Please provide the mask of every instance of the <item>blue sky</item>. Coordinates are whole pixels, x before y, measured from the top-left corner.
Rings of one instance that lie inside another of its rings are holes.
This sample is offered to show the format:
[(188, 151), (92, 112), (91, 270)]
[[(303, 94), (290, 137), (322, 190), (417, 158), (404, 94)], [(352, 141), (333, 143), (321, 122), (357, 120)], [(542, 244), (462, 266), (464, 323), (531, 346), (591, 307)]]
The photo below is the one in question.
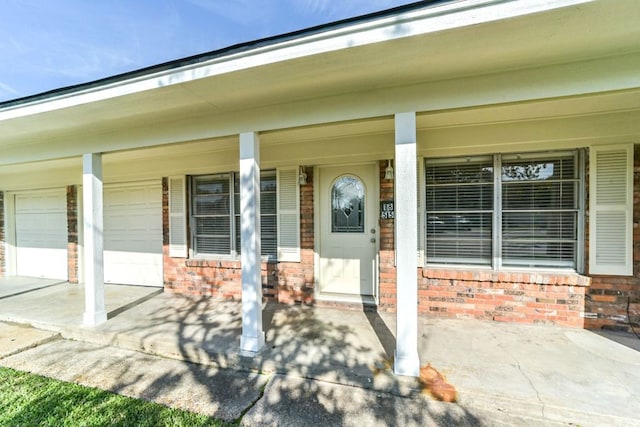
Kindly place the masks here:
[(54, 89), (94, 80), (164, 62), (214, 50), (235, 44), (292, 31), (410, 3), (415, 0), (137, 0), (2, 0), (0, 17), (0, 102), (35, 94)]

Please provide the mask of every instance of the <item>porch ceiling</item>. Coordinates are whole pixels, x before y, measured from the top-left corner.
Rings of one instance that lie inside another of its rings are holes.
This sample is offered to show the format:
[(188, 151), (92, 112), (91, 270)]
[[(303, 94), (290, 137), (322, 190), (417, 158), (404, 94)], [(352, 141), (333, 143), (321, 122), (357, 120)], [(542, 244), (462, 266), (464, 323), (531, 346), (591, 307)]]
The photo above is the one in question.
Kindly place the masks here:
[[(308, 100), (320, 100), (339, 94), (375, 93), (385, 89), (427, 82), (436, 82), (521, 69), (640, 51), (640, 7), (635, 0), (620, 0), (615, 2), (583, 2), (559, 9), (495, 21), (490, 18), (479, 24), (447, 28), (375, 43), (356, 43), (357, 32), (353, 34), (355, 47), (334, 49), (323, 53), (278, 59), (278, 49), (273, 49), (270, 63), (250, 65), (237, 70), (196, 77), (197, 69), (177, 71), (143, 90), (121, 95), (113, 88), (113, 95), (96, 101), (73, 102), (74, 95), (68, 95), (69, 105), (34, 113), (26, 107), (0, 108), (0, 148), (21, 148), (34, 153), (58, 143), (76, 147), (77, 154), (83, 153), (83, 143), (96, 138), (107, 140), (111, 134), (119, 140), (119, 150), (152, 145), (143, 141), (145, 131), (159, 124), (175, 123), (175, 129), (184, 127), (181, 122), (198, 118), (205, 123), (208, 117), (223, 116), (267, 108), (277, 112), (282, 106)], [(482, 120), (483, 115), (464, 118), (458, 110), (454, 116), (447, 113), (424, 116), (421, 120), (424, 126), (447, 126), (459, 121)], [(270, 128), (256, 129), (230, 128), (224, 130), (228, 135), (249, 130), (265, 131), (279, 129), (276, 118)], [(285, 139), (309, 128), (287, 132), (264, 133), (267, 141), (275, 135)], [(179, 131), (172, 142), (188, 141), (193, 137), (187, 128)], [(584, 114), (601, 109), (603, 104), (583, 104)], [(638, 105), (638, 94), (634, 91), (624, 102)], [(386, 128), (390, 122), (383, 119), (368, 124)], [(309, 125), (322, 123), (317, 117), (304, 117)], [(424, 19), (423, 25), (436, 24), (436, 18), (432, 18)], [(389, 29), (401, 33), (404, 25), (400, 24)], [(0, 161), (5, 164), (21, 161), (15, 158)], [(68, 157), (73, 150), (67, 150), (58, 157)], [(340, 127), (332, 127), (329, 133), (340, 131)], [(613, 109), (621, 108), (610, 99)], [(122, 141), (122, 135), (128, 135), (129, 141)], [(523, 117), (529, 114), (523, 110), (518, 114)], [(354, 132), (361, 132), (356, 123)], [(539, 109), (539, 115), (549, 110)]]

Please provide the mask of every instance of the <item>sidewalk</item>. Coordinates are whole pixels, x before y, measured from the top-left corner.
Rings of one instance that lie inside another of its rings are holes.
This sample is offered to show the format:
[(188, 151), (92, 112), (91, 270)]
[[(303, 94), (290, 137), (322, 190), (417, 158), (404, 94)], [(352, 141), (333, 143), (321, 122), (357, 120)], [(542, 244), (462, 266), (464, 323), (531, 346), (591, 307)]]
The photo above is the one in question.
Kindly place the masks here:
[(389, 371), (389, 355), (394, 353), (394, 315), (309, 307), (267, 305), (263, 314), (267, 345), (255, 359), (238, 355), (241, 303), (152, 293), (134, 298), (136, 305), (122, 298), (123, 309), (115, 308), (107, 323), (96, 328), (84, 328), (73, 322), (43, 322), (36, 312), (17, 318), (17, 307), (27, 307), (58, 286), (0, 299), (0, 319), (38, 325), (41, 331), (0, 322), (0, 365), (73, 381), (212, 415), (229, 421), (242, 417), (243, 425), (574, 425), (589, 426), (612, 425), (627, 426), (640, 425), (640, 352), (586, 330), (459, 320), (421, 319), (419, 349), (422, 363), (430, 363), (446, 376), (459, 392), (458, 404), (440, 403), (421, 393), (415, 380), (396, 377)]

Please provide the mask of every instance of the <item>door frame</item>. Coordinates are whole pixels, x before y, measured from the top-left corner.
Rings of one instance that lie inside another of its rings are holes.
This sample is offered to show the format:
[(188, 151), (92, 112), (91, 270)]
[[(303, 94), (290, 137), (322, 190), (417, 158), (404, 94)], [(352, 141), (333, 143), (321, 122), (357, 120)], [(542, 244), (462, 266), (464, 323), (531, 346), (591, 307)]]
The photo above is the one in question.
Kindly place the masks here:
[(371, 166), (374, 177), (371, 190), (374, 194), (367, 197), (373, 197), (372, 202), (372, 206), (379, 206), (380, 194), (379, 161), (372, 162), (342, 163), (334, 163), (313, 166), (313, 181), (314, 195), (313, 208), (314, 234), (316, 237), (314, 240), (314, 299), (320, 301), (326, 301), (350, 303), (357, 303), (365, 305), (373, 305), (377, 306), (379, 303), (379, 286), (380, 264), (379, 260), (380, 252), (380, 223), (377, 210), (371, 213), (376, 216), (376, 225), (374, 257), (375, 268), (373, 276), (373, 297), (358, 295), (351, 296), (325, 295), (320, 292), (320, 278), (321, 224), (320, 216), (321, 212), (320, 197), (322, 189), (320, 187), (320, 179), (321, 169), (325, 168), (361, 166)]

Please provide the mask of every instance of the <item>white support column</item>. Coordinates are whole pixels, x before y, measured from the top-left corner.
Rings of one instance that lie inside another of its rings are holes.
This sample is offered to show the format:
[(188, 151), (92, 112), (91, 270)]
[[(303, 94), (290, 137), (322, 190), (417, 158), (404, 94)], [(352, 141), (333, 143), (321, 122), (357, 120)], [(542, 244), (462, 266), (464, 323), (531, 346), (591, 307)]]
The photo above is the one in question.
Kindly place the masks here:
[(417, 203), (416, 196), (417, 192), (416, 149), (416, 117), (414, 112), (395, 114), (395, 228), (397, 284), (397, 332), (394, 371), (396, 375), (419, 377), (420, 364), (417, 341), (418, 334), (417, 327), (417, 314), (418, 310), (417, 289)]
[(93, 326), (106, 322), (107, 316), (105, 306), (104, 283), (103, 248), (103, 194), (102, 171), (102, 159), (101, 154), (83, 154), (83, 218), (84, 240), (84, 270), (85, 300), (84, 325)]
[(264, 346), (265, 338), (262, 326), (262, 297), (261, 272), (260, 208), (260, 194), (259, 139), (256, 132), (240, 133), (240, 183), (241, 237), (242, 296), (242, 332), (240, 348), (242, 354), (253, 356)]

